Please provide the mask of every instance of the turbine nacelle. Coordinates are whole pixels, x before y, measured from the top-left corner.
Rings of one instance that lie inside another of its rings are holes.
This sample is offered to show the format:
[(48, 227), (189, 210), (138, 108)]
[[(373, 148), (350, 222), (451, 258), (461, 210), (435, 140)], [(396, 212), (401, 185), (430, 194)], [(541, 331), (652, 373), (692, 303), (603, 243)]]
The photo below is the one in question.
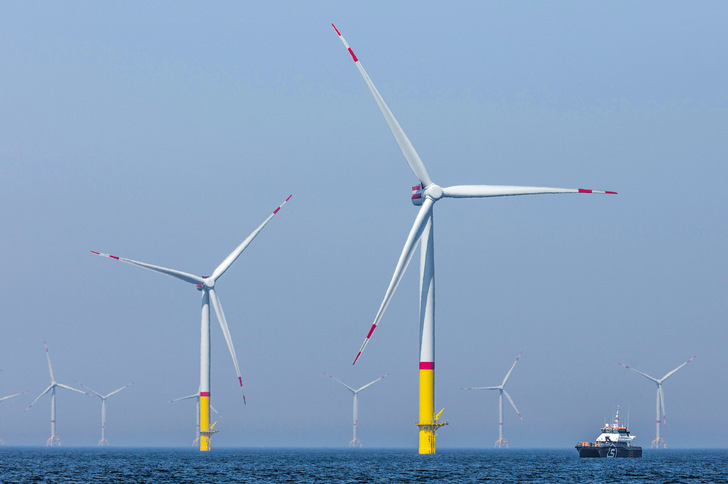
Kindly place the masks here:
[(215, 284), (215, 280), (211, 278), (209, 277), (211, 276), (201, 276), (204, 280), (204, 284), (197, 284), (196, 287), (198, 291), (202, 291), (204, 289), (202, 288), (209, 289), (213, 289)]
[(420, 185), (416, 186), (413, 186), (412, 189), (411, 202), (416, 206), (421, 206), (424, 200), (424, 186)]
[(411, 199), (412, 203), (416, 206), (421, 206), (426, 198), (436, 201), (443, 197), (443, 189), (438, 185), (432, 183), (426, 187), (422, 184), (412, 187), (412, 194)]

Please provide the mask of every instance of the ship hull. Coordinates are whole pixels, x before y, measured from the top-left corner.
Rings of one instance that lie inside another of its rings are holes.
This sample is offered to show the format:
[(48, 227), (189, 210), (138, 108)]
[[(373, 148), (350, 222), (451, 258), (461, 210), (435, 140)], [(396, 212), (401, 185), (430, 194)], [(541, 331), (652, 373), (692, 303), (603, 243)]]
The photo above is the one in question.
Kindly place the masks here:
[(577, 445), (575, 447), (579, 453), (579, 458), (607, 458), (611, 457), (622, 458), (642, 458), (642, 448), (635, 446), (603, 445), (597, 446), (593, 445), (587, 446)]

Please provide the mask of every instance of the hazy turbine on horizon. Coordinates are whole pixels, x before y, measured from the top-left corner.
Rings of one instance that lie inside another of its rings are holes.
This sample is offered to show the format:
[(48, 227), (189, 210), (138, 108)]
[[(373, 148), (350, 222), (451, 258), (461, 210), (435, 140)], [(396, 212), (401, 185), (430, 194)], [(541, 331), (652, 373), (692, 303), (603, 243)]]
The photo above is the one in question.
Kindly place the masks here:
[[(651, 448), (666, 448), (666, 442), (661, 438), (660, 431), (660, 424), (666, 424), (666, 420), (664, 399), (664, 395), (662, 387), (663, 382), (680, 369), (695, 359), (696, 356), (694, 356), (663, 376), (660, 380), (638, 370), (622, 363), (618, 363), (618, 364), (643, 376), (657, 385), (656, 396), (656, 437), (651, 444)], [(662, 419), (661, 416), (661, 410), (662, 412)]]
[[(21, 392), (14, 394), (3, 397), (0, 397), (0, 403), (2, 403), (2, 402), (18, 396), (23, 394), (26, 392)], [(3, 441), (2, 437), (0, 437), (0, 445), (4, 445), (4, 441)]]
[(126, 385), (106, 395), (102, 395), (82, 383), (79, 382), (80, 385), (86, 388), (94, 395), (101, 399), (101, 438), (97, 445), (100, 446), (108, 446), (109, 444), (105, 436), (106, 410), (106, 400), (111, 396), (115, 394), (132, 385), (132, 383)]
[(475, 387), (461, 388), (461, 390), (499, 390), (499, 439), (495, 442), (494, 447), (499, 448), (505, 447), (508, 448), (508, 442), (503, 436), (503, 395), (505, 395), (522, 422), (523, 422), (523, 417), (516, 407), (515, 404), (510, 396), (504, 388), (505, 385), (522, 354), (521, 352), (514, 362), (512, 366), (499, 386), (483, 387)]
[(50, 378), (50, 384), (25, 410), (26, 412), (42, 397), (50, 391), (51, 393), (51, 435), (45, 444), (48, 446), (61, 446), (61, 441), (56, 434), (56, 388), (59, 387), (74, 391), (85, 395), (89, 395), (87, 392), (56, 382), (54, 376), (48, 350), (47, 344), (44, 340), (45, 349), (48, 363)]
[(408, 164), (420, 183), (412, 188), (411, 202), (420, 208), (403, 248), (387, 291), (366, 337), (354, 361), (358, 359), (380, 321), (415, 251), (418, 241), (421, 241), (420, 274), (420, 294), (419, 315), (420, 325), (419, 392), (419, 454), (430, 454), (435, 452), (435, 431), (445, 423), (438, 422), (442, 412), (434, 415), (434, 333), (435, 317), (434, 236), (433, 205), (442, 198), (477, 198), (522, 195), (567, 193), (617, 193), (582, 189), (516, 186), (478, 185), (459, 185), (444, 188), (434, 183), (415, 149), (377, 90), (355, 54), (337, 28), (332, 24), (340, 39), (351, 56), (386, 120)]
[[(200, 396), (198, 391), (198, 393), (174, 399), (167, 402), (168, 403), (173, 403), (178, 401), (191, 399), (195, 399), (196, 403), (196, 437), (193, 441), (192, 445), (196, 446), (200, 443)], [(216, 415), (220, 416), (219, 412), (210, 404), (210, 408)], [(216, 422), (211, 425), (211, 428), (214, 428)]]
[(229, 268), (258, 234), (291, 197), (291, 195), (279, 206), (236, 248), (217, 267), (210, 276), (199, 276), (176, 270), (123, 258), (108, 254), (90, 251), (94, 254), (131, 264), (181, 280), (195, 285), (197, 289), (202, 292), (201, 317), (200, 395), (200, 451), (209, 451), (211, 436), (216, 432), (210, 426), (210, 302), (212, 304), (232, 358), (235, 368), (244, 403), (245, 399), (241, 374), (228, 325), (215, 289), (216, 282)]
[(358, 393), (369, 387), (389, 375), (386, 374), (357, 389), (355, 389), (347, 385), (332, 375), (326, 373), (328, 377), (334, 380), (342, 385), (352, 392), (353, 396), (353, 439), (349, 443), (349, 447), (362, 447), (361, 442), (357, 439), (358, 416)]

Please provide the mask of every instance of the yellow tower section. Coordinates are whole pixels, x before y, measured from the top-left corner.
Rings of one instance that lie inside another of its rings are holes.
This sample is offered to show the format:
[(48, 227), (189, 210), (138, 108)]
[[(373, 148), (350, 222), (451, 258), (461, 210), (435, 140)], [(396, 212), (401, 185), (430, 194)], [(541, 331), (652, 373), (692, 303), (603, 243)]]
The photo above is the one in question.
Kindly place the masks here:
[(436, 431), (441, 427), (448, 424), (446, 422), (440, 423), (439, 418), (443, 411), (441, 410), (436, 416), (434, 412), (434, 363), (421, 362), (419, 371), (420, 387), (419, 420), (418, 425), (419, 429), (419, 454), (435, 454), (436, 448), (435, 442), (436, 438)]
[(200, 392), (200, 397), (199, 401), (200, 409), (200, 451), (211, 451), (211, 446), (210, 442), (212, 433), (210, 426), (210, 396), (209, 392)]

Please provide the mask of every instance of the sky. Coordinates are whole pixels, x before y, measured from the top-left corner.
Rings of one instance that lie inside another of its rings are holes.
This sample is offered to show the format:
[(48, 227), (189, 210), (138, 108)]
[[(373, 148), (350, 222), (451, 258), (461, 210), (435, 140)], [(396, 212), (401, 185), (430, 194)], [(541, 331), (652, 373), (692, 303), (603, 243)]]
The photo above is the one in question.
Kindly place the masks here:
[[(109, 400), (106, 437), (117, 446), (190, 446), (195, 436), (195, 404), (167, 401), (198, 391), (200, 294), (182, 282), (90, 254), (95, 250), (206, 276), (290, 194), (294, 195), (216, 285), (231, 331), (245, 383), (247, 405), (242, 405), (235, 372), (218, 324), (212, 320), (212, 403), (220, 413), (213, 447), (344, 447), (351, 438), (351, 394), (324, 375), (330, 373), (355, 388), (388, 373), (388, 377), (359, 394), (359, 438), (365, 447), (417, 448), (418, 257), (413, 260), (379, 327), (357, 365), (350, 365), (373, 320), (417, 211), (409, 199), (415, 180), (373, 99), (330, 24), (342, 32), (409, 137), (436, 183), (549, 186), (618, 191), (619, 196), (560, 195), (441, 201), (435, 208), (436, 308), (436, 407), (450, 424), (438, 432), (437, 448), (491, 448), (498, 437), (497, 393), (460, 391), (461, 387), (498, 385), (520, 351), (522, 356), (506, 387), (525, 419), (504, 407), (504, 434), (513, 447), (567, 447), (594, 438), (619, 405), (640, 445), (648, 446), (655, 433), (655, 384), (617, 365), (622, 362), (658, 378), (696, 354), (697, 358), (664, 383), (667, 425), (661, 432), (669, 447), (725, 447), (728, 360), (725, 293), (728, 286), (727, 176), (728, 76), (725, 22), (728, 6), (720, 2), (398, 2), (298, 2), (293, 3), (89, 2), (4, 2), (0, 7), (0, 196), (1, 252), (0, 395), (28, 392), (0, 404), (0, 436), (7, 445), (43, 445), (49, 436), (49, 397), (24, 410), (49, 382), (43, 342), (47, 341), (57, 381), (73, 386), (80, 382), (103, 394), (134, 382)], [(100, 400), (59, 389), (57, 432), (65, 446), (91, 446), (100, 438)]]

